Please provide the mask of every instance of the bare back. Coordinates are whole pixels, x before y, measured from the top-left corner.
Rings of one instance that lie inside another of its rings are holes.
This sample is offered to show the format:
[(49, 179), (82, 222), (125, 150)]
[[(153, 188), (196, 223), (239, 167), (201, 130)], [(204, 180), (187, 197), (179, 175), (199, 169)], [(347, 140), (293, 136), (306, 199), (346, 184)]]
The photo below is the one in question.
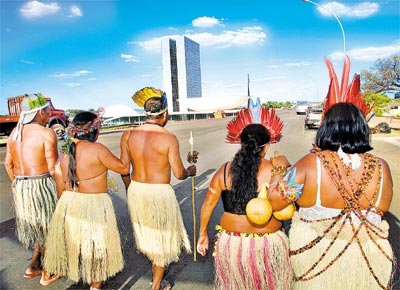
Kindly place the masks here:
[[(266, 225), (259, 226), (250, 222), (246, 215), (233, 214), (228, 212), (224, 212), (221, 217), (220, 224), (226, 230), (234, 232), (257, 233), (262, 233), (275, 232), (282, 226), (282, 222), (277, 220), (272, 216)], [(228, 174), (225, 175), (224, 170), (225, 165), (222, 165), (218, 171), (214, 175), (205, 199), (204, 204), (214, 209), (221, 197), (222, 191), (226, 189), (231, 189), (231, 176)], [(257, 193), (261, 190), (262, 184), (270, 182), (272, 166), (270, 160), (262, 159), (257, 176), (258, 186)], [(207, 225), (211, 214), (202, 216), (202, 224)], [(232, 162), (229, 162), (225, 172), (229, 172)], [(226, 188), (225, 187), (225, 181), (226, 183)]]
[(168, 131), (163, 127), (152, 124), (146, 124), (142, 126), (131, 130), (129, 141), (128, 140), (130, 159), (133, 166), (132, 180), (143, 183), (164, 184), (170, 183), (171, 177), (171, 170), (176, 178), (180, 179), (187, 176), (179, 152), (179, 143), (175, 135)]
[[(97, 142), (79, 141), (76, 147), (76, 153), (75, 157), (76, 163), (76, 176), (79, 183), (77, 191), (83, 193), (102, 193), (107, 192), (107, 169), (109, 169), (119, 173), (124, 174), (129, 170), (129, 163), (127, 166), (106, 147), (102, 144)], [(58, 185), (63, 183), (64, 187), (60, 189), (74, 190), (68, 180), (68, 167), (70, 160), (70, 156), (61, 156), (60, 160), (61, 176), (57, 176), (56, 181)]]
[[(378, 159), (382, 166), (383, 174), (383, 179), (381, 180), (380, 172), (377, 166), (373, 172), (368, 187), (364, 188), (364, 192), (365, 198), (360, 199), (360, 206), (364, 209), (369, 206), (368, 200), (375, 202), (378, 196), (374, 196), (379, 190), (380, 183), (383, 183), (382, 191), (383, 193), (379, 208), (383, 213), (388, 210), (392, 197), (392, 179), (389, 167), (383, 159)], [(308, 154), (295, 165), (298, 169), (299, 176), (295, 180), (304, 183), (303, 195), (298, 199), (298, 204), (303, 207), (309, 207), (314, 205), (316, 200), (317, 184), (317, 177), (316, 158), (315, 154)], [(322, 167), (321, 198), (322, 205), (326, 207), (342, 209), (346, 205), (338, 190), (337, 187), (329, 175), (326, 169)], [(364, 174), (364, 161), (359, 169), (352, 172), (348, 177), (342, 166), (338, 166), (339, 174), (342, 178), (343, 184), (349, 193), (354, 194), (359, 182)], [(325, 155), (332, 165), (335, 163), (326, 151)], [(364, 153), (359, 155), (363, 157)]]
[(35, 124), (25, 124), (22, 130), (22, 141), (18, 142), (12, 139), (12, 136), (16, 133), (16, 129), (14, 129), (9, 138), (6, 151), (5, 164), (7, 172), (11, 180), (13, 180), (15, 176), (27, 176), (38, 175), (48, 173), (54, 176), (55, 165), (58, 156), (57, 147), (57, 138), (53, 130), (34, 123)]

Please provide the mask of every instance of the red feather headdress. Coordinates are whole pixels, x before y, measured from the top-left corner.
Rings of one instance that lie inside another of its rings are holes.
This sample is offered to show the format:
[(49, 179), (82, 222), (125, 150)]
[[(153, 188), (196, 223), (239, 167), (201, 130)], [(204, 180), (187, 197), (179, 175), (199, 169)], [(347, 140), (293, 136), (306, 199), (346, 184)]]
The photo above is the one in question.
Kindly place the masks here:
[(281, 132), (283, 124), (279, 117), (275, 113), (275, 109), (269, 109), (265, 107), (261, 107), (261, 103), (258, 97), (255, 106), (252, 100), (249, 108), (243, 109), (238, 112), (237, 117), (228, 123), (226, 127), (227, 131), (226, 141), (232, 144), (236, 144), (240, 143), (240, 135), (245, 127), (248, 125), (258, 123), (262, 125), (269, 131), (271, 139), (270, 144), (274, 143), (279, 142), (282, 137)]
[(333, 67), (332, 63), (325, 56), (325, 61), (327, 65), (330, 79), (330, 84), (328, 92), (324, 102), (324, 115), (334, 104), (342, 102), (351, 103), (358, 107), (362, 112), (365, 117), (372, 111), (373, 106), (368, 105), (364, 100), (360, 91), (360, 75), (356, 74), (354, 76), (351, 84), (349, 87), (350, 60), (346, 54), (344, 61), (341, 84), (339, 85), (338, 79)]

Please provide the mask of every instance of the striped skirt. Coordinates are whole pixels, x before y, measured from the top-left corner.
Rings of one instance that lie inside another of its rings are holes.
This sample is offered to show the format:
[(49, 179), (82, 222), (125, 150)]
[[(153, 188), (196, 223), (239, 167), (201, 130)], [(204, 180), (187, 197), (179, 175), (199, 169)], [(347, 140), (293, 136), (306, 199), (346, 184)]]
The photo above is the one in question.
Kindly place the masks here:
[(287, 236), (281, 231), (268, 234), (257, 234), (229, 233), (224, 230), (220, 230), (217, 237), (214, 254), (215, 280), (214, 289), (223, 290), (287, 290), (291, 289), (293, 279), (288, 250), (289, 249)]
[(23, 177), (16, 177), (12, 185), (13, 203), (15, 208), (16, 224), (16, 230), (18, 239), (22, 244), (26, 248), (37, 246), (44, 247), (51, 219), (58, 200), (55, 181), (48, 175), (43, 176)]

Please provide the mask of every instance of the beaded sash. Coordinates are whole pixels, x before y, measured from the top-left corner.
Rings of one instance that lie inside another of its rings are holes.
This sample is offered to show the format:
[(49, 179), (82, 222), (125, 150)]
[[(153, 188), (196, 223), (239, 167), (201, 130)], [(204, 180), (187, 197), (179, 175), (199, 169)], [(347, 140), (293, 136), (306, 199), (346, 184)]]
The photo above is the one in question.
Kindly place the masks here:
[[(362, 177), (356, 181), (352, 175), (351, 169), (343, 165), (336, 152), (329, 152), (334, 164), (332, 167), (330, 162), (321, 151), (316, 151), (317, 154), (345, 203), (345, 207), (340, 212), (337, 216), (322, 219), (312, 220), (300, 219), (304, 222), (312, 223), (317, 222), (327, 224), (323, 232), (309, 243), (297, 249), (289, 251), (291, 256), (297, 255), (306, 251), (312, 248), (324, 238), (329, 238), (330, 242), (324, 251), (317, 260), (305, 273), (296, 276), (296, 280), (306, 281), (314, 278), (326, 271), (330, 267), (343, 255), (352, 243), (356, 242), (367, 265), (373, 278), (382, 289), (390, 289), (390, 283), (383, 285), (375, 273), (366, 254), (359, 236), (361, 230), (366, 232), (368, 237), (382, 254), (391, 262), (394, 260), (388, 255), (377, 242), (378, 239), (387, 239), (382, 229), (373, 223), (368, 218), (368, 214), (372, 212), (381, 213), (374, 203), (377, 197), (382, 179), (382, 166), (380, 162), (370, 154), (364, 153), (364, 161)], [(346, 224), (350, 224), (352, 232), (345, 247), (323, 268), (318, 272), (314, 274), (310, 274), (319, 264), (324, 258), (342, 232)], [(368, 198), (365, 193), (373, 178), (375, 170), (378, 169), (379, 179), (372, 197)], [(361, 198), (367, 199), (368, 207), (362, 210), (361, 203)], [(341, 176), (339, 168), (340, 163), (346, 172), (346, 177)], [(350, 190), (347, 189), (342, 178), (347, 178), (350, 186)], [(356, 225), (353, 221), (355, 215), (361, 223)]]

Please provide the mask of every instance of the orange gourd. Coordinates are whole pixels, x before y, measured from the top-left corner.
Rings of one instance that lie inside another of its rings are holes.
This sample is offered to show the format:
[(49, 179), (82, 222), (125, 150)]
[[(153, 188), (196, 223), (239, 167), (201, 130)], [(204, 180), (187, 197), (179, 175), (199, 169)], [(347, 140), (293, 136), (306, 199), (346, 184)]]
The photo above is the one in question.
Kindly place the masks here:
[(294, 204), (292, 203), (283, 209), (279, 211), (276, 211), (272, 213), (275, 218), (279, 220), (287, 220), (292, 218), (296, 210), (296, 208)]
[(264, 183), (257, 197), (250, 200), (246, 207), (246, 214), (248, 219), (253, 223), (257, 225), (263, 225), (267, 223), (270, 219), (272, 215), (272, 207), (267, 197), (268, 193), (267, 189), (270, 185), (268, 183)]

